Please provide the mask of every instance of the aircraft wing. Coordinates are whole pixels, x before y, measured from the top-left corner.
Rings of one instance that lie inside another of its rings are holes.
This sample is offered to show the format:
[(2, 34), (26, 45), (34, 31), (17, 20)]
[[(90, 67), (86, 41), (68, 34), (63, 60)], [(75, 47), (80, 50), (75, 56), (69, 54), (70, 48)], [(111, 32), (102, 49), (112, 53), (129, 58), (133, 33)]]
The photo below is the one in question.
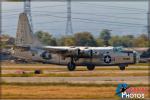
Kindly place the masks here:
[(66, 53), (67, 52), (69, 48), (61, 47), (48, 46), (43, 46), (41, 49), (54, 53)]
[(58, 46), (60, 47), (54, 46), (44, 46), (40, 48), (47, 51), (48, 51), (52, 53), (56, 53), (64, 56), (77, 56), (79, 53), (79, 48), (71, 47), (62, 47)]
[(92, 56), (92, 49), (91, 48), (87, 49), (83, 49), (82, 47), (62, 47), (58, 46), (60, 47), (54, 46), (43, 46), (42, 49), (48, 51), (52, 53), (56, 53), (62, 55), (64, 57), (68, 57), (83, 58), (91, 58)]

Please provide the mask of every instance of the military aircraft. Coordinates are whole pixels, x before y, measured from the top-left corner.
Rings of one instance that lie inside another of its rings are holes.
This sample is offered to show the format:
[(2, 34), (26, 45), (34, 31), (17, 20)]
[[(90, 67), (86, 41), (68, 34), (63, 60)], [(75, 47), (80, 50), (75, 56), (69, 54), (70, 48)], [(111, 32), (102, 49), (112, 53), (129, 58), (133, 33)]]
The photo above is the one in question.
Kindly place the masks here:
[(60, 46), (45, 46), (40, 43), (36, 37), (32, 32), (28, 18), (26, 14), (25, 13), (21, 13), (19, 17), (18, 26), (16, 36), (16, 44), (14, 49), (13, 56), (18, 59), (22, 59), (26, 61), (36, 61), (46, 63), (58, 64), (63, 65), (67, 65), (68, 70), (71, 71), (75, 70), (76, 66), (78, 65), (87, 66), (87, 69), (90, 70), (94, 70), (95, 66), (101, 66), (99, 65), (105, 66), (118, 65), (120, 69), (121, 70), (125, 70), (125, 67), (129, 65), (127, 64), (134, 64), (138, 62), (139, 57), (136, 51), (127, 51), (120, 47), (78, 47), (72, 46), (68, 47)]

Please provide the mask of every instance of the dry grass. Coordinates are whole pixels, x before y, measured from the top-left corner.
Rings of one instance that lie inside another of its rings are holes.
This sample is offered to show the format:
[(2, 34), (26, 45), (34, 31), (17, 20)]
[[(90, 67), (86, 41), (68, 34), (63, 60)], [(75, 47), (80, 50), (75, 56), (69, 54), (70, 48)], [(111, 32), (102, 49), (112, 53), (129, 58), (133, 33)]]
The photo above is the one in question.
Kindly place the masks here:
[[(84, 85), (78, 84), (71, 84), (69, 85), (65, 83), (53, 84), (46, 83), (42, 84), (21, 84), (15, 84), (9, 83), (11, 84), (7, 84), (3, 83), (5, 84), (1, 84), (1, 96), (2, 98), (13, 99), (56, 99), (63, 99), (61, 98), (68, 99), (92, 99), (97, 99), (108, 98), (119, 99), (118, 96), (115, 95), (116, 84), (114, 85), (112, 85), (112, 83), (104, 85), (105, 84), (97, 85), (88, 85), (82, 84)], [(117, 66), (109, 67), (96, 67), (96, 70), (107, 70), (111, 73), (94, 73), (97, 71), (87, 71), (87, 69), (83, 67), (84, 68), (79, 67), (78, 66), (77, 71), (71, 72), (67, 71), (66, 67), (62, 66), (54, 65), (45, 64), (47, 65), (39, 64), (5, 64), (5, 66), (10, 66), (8, 67), (2, 67), (2, 70), (22, 70), (29, 71), (37, 69), (43, 70), (47, 70), (51, 71), (55, 70), (59, 70), (60, 72), (56, 73), (52, 73), (48, 74), (44, 73), (45, 74), (36, 75), (32, 73), (27, 73), (29, 74), (22, 75), (22, 77), (29, 77), (34, 76), (39, 77), (43, 76), (48, 77), (72, 77), (76, 76), (77, 77), (83, 76), (81, 77), (100, 76), (98, 77), (109, 76), (113, 77), (118, 76), (148, 76), (148, 72), (141, 72), (139, 73), (133, 70), (139, 70), (145, 71), (148, 70), (148, 67), (143, 65), (135, 67), (127, 67), (127, 70), (132, 70), (134, 71), (130, 73), (126, 73), (125, 71), (121, 71), (120, 73), (116, 73), (116, 71), (119, 71), (119, 68)], [(5, 76), (18, 76), (21, 74), (7, 74)], [(137, 86), (138, 88), (143, 87), (149, 88), (147, 87), (149, 86), (140, 85)], [(146, 97), (148, 97), (148, 92), (146, 92)], [(59, 73), (62, 71), (66, 72), (64, 73)], [(28, 66), (27, 67), (27, 68), (24, 67)], [(140, 67), (143, 66), (145, 67)]]
[[(45, 64), (39, 63), (35, 63), (29, 64), (31, 63), (27, 63), (23, 64), (25, 63), (18, 64), (14, 63), (2, 62), (1, 61), (1, 65), (4, 66), (37, 66), (37, 67), (41, 66), (50, 67), (50, 66), (59, 67), (57, 66), (65, 67), (67, 65), (63, 65), (51, 64)], [(141, 66), (147, 66), (148, 68), (149, 64), (147, 63), (137, 63), (139, 64), (129, 65), (130, 66), (138, 66), (136, 67)], [(113, 65), (112, 67), (114, 67)]]
[(1, 77), (99, 77), (108, 76), (115, 77), (120, 76), (124, 77), (129, 76), (136, 76), (134, 77), (143, 76), (149, 76), (149, 75), (148, 71), (140, 72), (136, 72), (132, 71), (134, 72), (130, 72), (126, 73), (128, 72), (124, 72), (120, 71), (122, 72), (117, 71), (101, 72), (96, 72), (94, 71), (90, 72), (92, 71), (88, 72), (90, 71), (82, 72), (83, 71), (75, 72), (70, 72), (66, 71), (68, 72), (54, 72), (39, 74), (34, 74), (33, 72), (29, 72), (24, 74), (19, 74), (15, 73), (11, 74), (7, 73), (9, 74), (1, 74)]
[[(112, 91), (116, 91), (113, 89), (115, 89), (114, 87), (106, 88), (99, 87), (101, 88), (93, 87), (75, 87), (59, 86), (31, 86), (33, 87), (28, 86), (24, 86), (22, 87), (18, 86), (14, 86), (4, 85), (2, 88), (2, 98), (43, 98), (41, 99), (48, 98), (97, 98), (104, 97), (102, 98), (114, 97), (113, 93)], [(107, 95), (108, 94), (113, 94), (111, 95)], [(111, 91), (109, 91), (110, 89)], [(105, 93), (106, 95), (104, 95)]]
[(149, 76), (149, 74), (147, 73), (120, 73), (122, 74), (118, 73), (105, 73), (101, 74), (95, 73), (89, 73), (91, 74), (88, 73), (84, 74), (86, 73), (81, 74), (83, 73), (75, 74), (77, 73), (56, 73), (58, 74), (54, 73), (56, 74), (45, 74), (37, 75), (35, 76), (42, 77), (82, 77), (80, 76), (85, 77), (101, 77), (106, 76), (115, 77), (120, 76), (124, 77), (129, 76), (136, 76), (134, 77), (143, 76)]
[[(77, 99), (87, 99), (96, 98), (94, 99), (103, 98), (119, 98), (115, 95), (115, 91), (116, 87), (85, 87), (81, 86), (83, 87), (77, 86), (79, 87), (63, 86), (64, 85), (56, 86), (26, 86), (8, 85), (2, 85), (2, 98), (20, 99), (24, 98), (36, 99), (50, 99), (54, 98), (55, 99), (62, 99), (60, 98), (68, 99), (72, 98)], [(146, 94), (146, 98), (148, 95), (148, 91)]]
[[(66, 67), (55, 68), (50, 66), (51, 67), (47, 68), (45, 66), (43, 67), (38, 68), (40, 67), (37, 68), (35, 67), (36, 68), (32, 68), (32, 65), (29, 69), (29, 67), (25, 68), (26, 67), (20, 68), (22, 67), (16, 68), (12, 66), (11, 68), (3, 68), (2, 66), (1, 70), (22, 70), (29, 71), (38, 69), (43, 70), (57, 70), (68, 71)], [(109, 68), (111, 67), (96, 67), (95, 70), (118, 70), (120, 69), (116, 66), (115, 68), (115, 66), (113, 67)], [(138, 68), (127, 67), (126, 70), (148, 70), (148, 67), (140, 68), (136, 67)], [(76, 71), (85, 71), (88, 70), (84, 67), (77, 67)]]

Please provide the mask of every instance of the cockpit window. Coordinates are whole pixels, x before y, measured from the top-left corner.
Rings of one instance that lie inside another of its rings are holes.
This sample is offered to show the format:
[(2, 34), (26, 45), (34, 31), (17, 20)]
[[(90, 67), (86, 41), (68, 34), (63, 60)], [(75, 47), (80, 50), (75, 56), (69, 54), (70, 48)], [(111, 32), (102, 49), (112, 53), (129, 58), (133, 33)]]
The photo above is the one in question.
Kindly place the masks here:
[(120, 52), (124, 50), (123, 49), (122, 47), (114, 47), (114, 51), (116, 52)]

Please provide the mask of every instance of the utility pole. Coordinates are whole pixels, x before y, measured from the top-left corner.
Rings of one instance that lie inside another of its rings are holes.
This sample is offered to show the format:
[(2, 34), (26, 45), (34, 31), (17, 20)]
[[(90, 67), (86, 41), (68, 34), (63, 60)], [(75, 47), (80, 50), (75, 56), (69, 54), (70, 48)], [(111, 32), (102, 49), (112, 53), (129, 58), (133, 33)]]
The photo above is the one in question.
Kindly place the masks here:
[[(148, 12), (147, 17), (147, 21), (148, 27), (147, 25), (148, 37), (149, 42), (150, 40), (150, 0), (148, 0)], [(149, 44), (150, 47), (150, 42)]]
[(30, 26), (31, 32), (29, 33), (33, 40), (32, 41), (32, 46), (37, 46), (41, 45), (41, 43), (38, 39), (36, 35), (34, 35), (34, 31), (32, 22), (31, 9), (31, 0), (24, 0), (24, 13), (26, 13), (26, 15), (27, 15)]
[(24, 0), (24, 13), (26, 13), (30, 24), (32, 33), (34, 32), (33, 29), (32, 19), (31, 12), (31, 0)]
[(73, 34), (72, 23), (71, 10), (71, 0), (67, 0), (67, 17), (66, 30), (65, 34), (68, 35), (72, 35)]

